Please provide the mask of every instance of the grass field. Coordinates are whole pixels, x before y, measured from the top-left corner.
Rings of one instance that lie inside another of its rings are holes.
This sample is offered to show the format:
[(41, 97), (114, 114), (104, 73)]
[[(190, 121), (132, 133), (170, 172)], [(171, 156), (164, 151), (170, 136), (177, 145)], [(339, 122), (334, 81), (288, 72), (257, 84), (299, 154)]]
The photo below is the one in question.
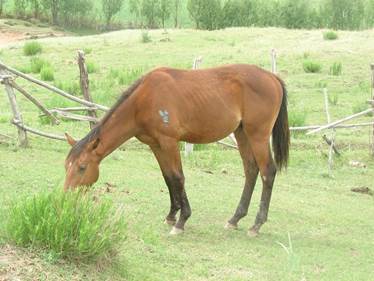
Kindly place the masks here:
[[(169, 228), (161, 223), (169, 208), (169, 196), (156, 162), (148, 148), (132, 140), (115, 152), (103, 162), (99, 181), (92, 192), (101, 196), (110, 196), (116, 203), (125, 205), (128, 238), (111, 264), (77, 265), (58, 260), (45, 252), (20, 249), (7, 244), (3, 237), (0, 241), (0, 280), (16, 276), (22, 280), (135, 280), (139, 281), (194, 280), (371, 280), (374, 264), (372, 253), (374, 248), (373, 231), (374, 200), (372, 196), (350, 192), (353, 187), (373, 187), (374, 160), (369, 156), (368, 146), (370, 133), (368, 128), (337, 131), (337, 144), (342, 156), (336, 159), (332, 179), (327, 174), (327, 147), (319, 135), (293, 134), (290, 167), (277, 178), (268, 220), (258, 238), (249, 238), (245, 232), (253, 222), (258, 207), (261, 185), (257, 185), (248, 216), (242, 220), (238, 231), (223, 230), (226, 220), (230, 218), (239, 199), (244, 181), (240, 158), (237, 151), (222, 148), (214, 144), (202, 148), (191, 156), (183, 159), (187, 189), (193, 213), (182, 236), (168, 237)], [(41, 58), (53, 65), (55, 82), (67, 88), (72, 87), (80, 74), (75, 63), (76, 50), (84, 48), (88, 51), (87, 60), (96, 67), (90, 75), (92, 91), (95, 101), (108, 105), (113, 103), (121, 90), (142, 73), (161, 65), (190, 68), (194, 57), (203, 55), (205, 67), (237, 62), (256, 64), (270, 69), (270, 48), (277, 48), (279, 74), (287, 83), (289, 91), (289, 110), (292, 122), (303, 124), (322, 124), (326, 122), (323, 103), (322, 87), (326, 84), (332, 98), (330, 109), (334, 120), (365, 107), (365, 102), (370, 96), (370, 63), (374, 61), (372, 50), (374, 31), (354, 32), (339, 32), (339, 40), (325, 42), (322, 31), (289, 30), (273, 28), (238, 28), (212, 32), (185, 30), (150, 31), (151, 43), (141, 43), (141, 30), (121, 31), (98, 36), (54, 38), (39, 40), (43, 47)], [(0, 213), (6, 209), (10, 200), (61, 187), (64, 179), (63, 163), (69, 147), (66, 143), (30, 137), (31, 148), (19, 149), (14, 142), (0, 144)], [(37, 110), (19, 97), (25, 123), (46, 131), (61, 133), (67, 131), (76, 137), (83, 137), (88, 131), (88, 125), (65, 121), (56, 128), (40, 121)], [(23, 55), (21, 42), (0, 50), (0, 60), (17, 68), (28, 68), (31, 59)], [(7, 123), (11, 115), (5, 95), (0, 95), (0, 133), (16, 136), (16, 130)], [(64, 101), (36, 88), (25, 86), (50, 107), (65, 105)], [(322, 67), (319, 73), (312, 74), (303, 72), (304, 60), (318, 61)], [(339, 61), (342, 65), (342, 74), (337, 76), (330, 75), (330, 67)], [(349, 163), (353, 160), (364, 163), (366, 167), (354, 167)], [(363, 117), (358, 121), (370, 121), (373, 117)], [(111, 184), (110, 193), (105, 193), (107, 183)]]

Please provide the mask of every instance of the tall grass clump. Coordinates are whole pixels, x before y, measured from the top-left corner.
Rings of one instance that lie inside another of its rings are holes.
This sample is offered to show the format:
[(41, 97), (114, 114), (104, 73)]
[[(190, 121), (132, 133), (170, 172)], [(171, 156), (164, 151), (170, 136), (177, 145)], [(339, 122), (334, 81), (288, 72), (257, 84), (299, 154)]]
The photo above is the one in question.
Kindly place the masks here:
[(327, 31), (323, 33), (323, 36), (324, 40), (334, 40), (338, 39), (338, 34), (336, 32), (332, 31)]
[(141, 35), (141, 42), (144, 43), (148, 43), (152, 41), (151, 37), (148, 32), (149, 31), (143, 31)]
[(54, 79), (54, 71), (52, 67), (48, 65), (44, 65), (41, 70), (40, 72), (41, 78), (44, 81), (53, 81)]
[(29, 56), (33, 56), (42, 52), (42, 46), (39, 42), (35, 41), (31, 41), (26, 43), (25, 44), (23, 48), (24, 55)]
[(125, 226), (122, 209), (115, 209), (110, 201), (94, 202), (89, 194), (84, 194), (78, 191), (74, 192), (53, 191), (49, 193), (42, 193), (26, 198), (17, 200), (12, 203), (7, 213), (6, 220), (6, 237), (12, 242), (19, 246), (32, 248), (46, 250), (59, 257), (74, 261), (85, 262), (95, 261), (112, 256), (115, 252), (116, 247), (125, 239)]
[(310, 60), (305, 60), (303, 63), (303, 68), (306, 73), (316, 73), (320, 72), (322, 67), (320, 63)]
[(33, 57), (30, 61), (30, 69), (32, 73), (36, 73), (36, 74), (41, 72), (41, 69), (45, 66), (49, 66), (50, 64), (49, 62), (45, 60), (38, 57)]
[(94, 64), (96, 63), (90, 62), (88, 62), (86, 63), (87, 71), (89, 74), (94, 73), (98, 71), (98, 67)]
[(335, 62), (330, 68), (330, 74), (334, 76), (338, 76), (341, 75), (342, 71), (342, 63), (340, 62)]

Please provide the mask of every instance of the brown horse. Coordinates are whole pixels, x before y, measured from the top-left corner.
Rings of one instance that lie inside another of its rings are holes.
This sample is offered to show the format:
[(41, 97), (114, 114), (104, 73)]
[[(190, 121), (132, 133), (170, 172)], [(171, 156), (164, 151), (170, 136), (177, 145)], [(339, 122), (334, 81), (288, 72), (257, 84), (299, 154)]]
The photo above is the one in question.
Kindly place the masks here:
[[(183, 232), (186, 220), (190, 217), (191, 211), (184, 185), (184, 179), (178, 142), (183, 141), (191, 143), (208, 143), (218, 141), (234, 131), (243, 163), (246, 178), (243, 192), (235, 214), (227, 223), (226, 228), (236, 228), (239, 220), (246, 215), (259, 171), (263, 185), (260, 207), (254, 224), (250, 229), (249, 234), (257, 235), (261, 226), (267, 219), (273, 184), (277, 169), (287, 166), (289, 146), (289, 134), (286, 90), (283, 82), (276, 76), (255, 66), (241, 64), (225, 66), (204, 70), (195, 70), (191, 71), (166, 68), (155, 69), (137, 81), (128, 89), (94, 129), (85, 137), (77, 142), (67, 135), (68, 142), (73, 146), (65, 162), (66, 173), (65, 190), (79, 186), (89, 186), (97, 181), (99, 174), (99, 164), (108, 155), (130, 138), (135, 137), (150, 147), (156, 157), (169, 190), (171, 206), (165, 222), (174, 226), (170, 234), (177, 234)], [(269, 143), (271, 134), (275, 161), (273, 161)], [(176, 215), (180, 209), (180, 215), (177, 222)]]

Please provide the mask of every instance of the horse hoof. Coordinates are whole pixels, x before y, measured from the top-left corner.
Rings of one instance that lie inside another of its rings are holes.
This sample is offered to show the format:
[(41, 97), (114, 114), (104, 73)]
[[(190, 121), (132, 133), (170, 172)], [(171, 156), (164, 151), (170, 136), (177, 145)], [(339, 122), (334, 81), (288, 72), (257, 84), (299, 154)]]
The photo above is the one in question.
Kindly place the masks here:
[(230, 230), (237, 230), (238, 228), (238, 226), (230, 223), (228, 221), (224, 227), (225, 229)]
[(249, 232), (247, 233), (249, 237), (254, 238), (258, 236), (259, 234), (260, 233), (256, 230), (251, 229), (247, 231)]
[(173, 235), (178, 235), (183, 233), (184, 231), (185, 230), (175, 227), (173, 227), (169, 234), (175, 236)]
[(165, 224), (169, 225), (174, 226), (176, 222), (176, 220), (171, 220), (165, 219), (164, 224)]

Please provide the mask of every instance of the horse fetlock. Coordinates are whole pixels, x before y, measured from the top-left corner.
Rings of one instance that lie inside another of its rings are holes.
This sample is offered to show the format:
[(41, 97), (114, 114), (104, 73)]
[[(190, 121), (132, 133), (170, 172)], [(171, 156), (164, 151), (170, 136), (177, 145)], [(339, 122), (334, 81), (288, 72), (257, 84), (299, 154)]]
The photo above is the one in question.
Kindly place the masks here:
[(166, 218), (164, 221), (164, 224), (170, 225), (174, 226), (176, 223), (176, 219), (174, 218), (175, 219), (170, 218)]
[(173, 227), (169, 234), (174, 236), (175, 235), (179, 235), (183, 233), (184, 231), (184, 229), (179, 228), (175, 226), (173, 226)]
[(237, 230), (238, 228), (237, 224), (235, 223), (231, 223), (230, 221), (226, 223), (224, 227), (225, 229), (230, 230)]

